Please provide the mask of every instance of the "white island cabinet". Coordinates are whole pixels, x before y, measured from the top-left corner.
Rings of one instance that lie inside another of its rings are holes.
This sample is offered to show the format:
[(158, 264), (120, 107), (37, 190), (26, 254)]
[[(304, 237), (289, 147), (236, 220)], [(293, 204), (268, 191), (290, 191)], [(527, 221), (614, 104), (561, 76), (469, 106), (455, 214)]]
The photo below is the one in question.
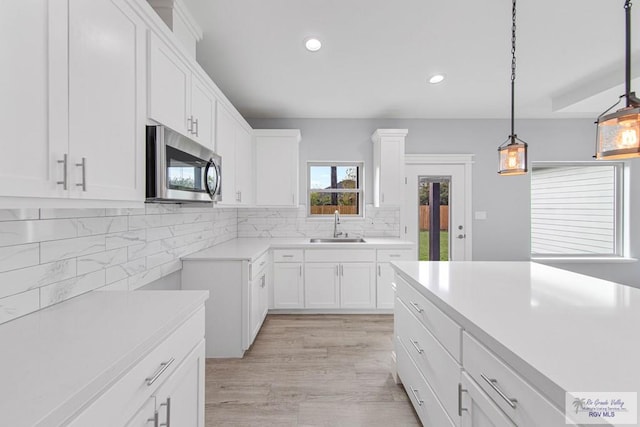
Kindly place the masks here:
[(208, 296), (208, 292), (170, 291), (103, 292), (95, 291), (7, 323), (0, 326), (0, 341), (4, 345), (0, 357), (0, 411), (3, 425), (15, 427), (68, 425), (85, 427), (140, 426), (163, 425), (204, 427), (204, 303)]
[[(531, 262), (413, 262), (400, 261), (391, 263), (396, 271), (395, 338), (397, 373), (424, 425), (491, 426), (556, 426), (589, 424), (572, 407), (566, 408), (567, 392), (592, 392), (594, 399), (605, 399), (598, 393), (640, 391), (640, 344), (629, 337), (637, 335), (637, 326), (640, 322), (640, 290), (611, 282)], [(601, 415), (597, 422), (616, 425), (618, 420)], [(626, 405), (631, 410), (636, 412), (638, 401)], [(602, 337), (606, 337), (604, 345), (597, 344)]]

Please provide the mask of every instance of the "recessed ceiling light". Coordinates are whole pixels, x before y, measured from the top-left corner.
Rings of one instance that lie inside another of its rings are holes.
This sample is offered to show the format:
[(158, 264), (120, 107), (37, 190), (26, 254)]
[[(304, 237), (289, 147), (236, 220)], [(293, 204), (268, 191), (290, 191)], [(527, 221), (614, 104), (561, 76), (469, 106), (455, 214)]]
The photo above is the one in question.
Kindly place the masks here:
[(433, 84), (437, 84), (443, 81), (445, 77), (441, 74), (435, 74), (429, 78), (429, 83)]
[(310, 38), (306, 39), (305, 44), (306, 49), (312, 52), (318, 51), (321, 47), (322, 45), (320, 41), (316, 38)]

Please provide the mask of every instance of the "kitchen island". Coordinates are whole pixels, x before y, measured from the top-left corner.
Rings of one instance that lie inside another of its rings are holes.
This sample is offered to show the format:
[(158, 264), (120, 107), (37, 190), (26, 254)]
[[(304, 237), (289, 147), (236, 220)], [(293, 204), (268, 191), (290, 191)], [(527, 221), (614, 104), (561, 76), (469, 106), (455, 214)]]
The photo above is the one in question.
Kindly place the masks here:
[[(486, 411), (476, 408), (476, 413), (498, 410), (497, 417), (505, 415), (518, 425), (564, 425), (565, 392), (638, 392), (640, 388), (640, 344), (637, 339), (640, 322), (640, 289), (635, 288), (531, 262), (399, 262), (393, 263), (398, 289), (396, 303), (396, 350), (399, 366), (405, 350), (430, 387), (426, 390), (435, 396), (447, 422), (453, 425), (470, 425), (463, 420), (477, 405), (475, 397), (468, 398), (466, 392), (472, 387), (477, 397), (479, 390), (491, 397), (485, 406)], [(403, 337), (414, 323), (424, 326), (436, 350), (442, 349), (444, 363), (460, 376), (455, 385), (447, 384), (438, 375), (440, 366), (436, 366), (430, 381), (428, 369), (420, 369), (420, 360), (426, 352), (414, 351), (413, 347), (423, 350), (416, 343), (414, 330), (408, 333), (413, 336), (404, 342)], [(414, 374), (398, 366), (400, 377), (406, 388)], [(419, 413), (425, 398), (417, 398), (407, 389)], [(626, 405), (635, 412), (637, 408), (637, 394), (634, 400)]]

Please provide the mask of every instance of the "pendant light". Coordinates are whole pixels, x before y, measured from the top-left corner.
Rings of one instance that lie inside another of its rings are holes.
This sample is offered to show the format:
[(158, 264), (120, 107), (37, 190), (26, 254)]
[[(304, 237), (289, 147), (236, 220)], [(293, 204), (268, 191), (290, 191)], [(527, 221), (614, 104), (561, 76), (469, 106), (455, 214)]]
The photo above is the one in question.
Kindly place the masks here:
[(512, 175), (522, 175), (527, 173), (527, 155), (528, 147), (527, 143), (517, 138), (514, 128), (514, 95), (516, 72), (516, 58), (515, 54), (516, 48), (516, 0), (512, 1), (512, 47), (511, 51), (512, 55), (511, 76), (511, 133), (506, 141), (498, 147), (499, 159), (499, 169), (498, 173), (505, 176)]
[(626, 46), (625, 55), (625, 94), (619, 98), (626, 98), (626, 107), (610, 114), (606, 114), (618, 104), (620, 100), (597, 118), (596, 159), (620, 159), (636, 157), (640, 157), (640, 99), (635, 96), (635, 92), (630, 92), (631, 78), (631, 1), (626, 0), (624, 5), (625, 13)]

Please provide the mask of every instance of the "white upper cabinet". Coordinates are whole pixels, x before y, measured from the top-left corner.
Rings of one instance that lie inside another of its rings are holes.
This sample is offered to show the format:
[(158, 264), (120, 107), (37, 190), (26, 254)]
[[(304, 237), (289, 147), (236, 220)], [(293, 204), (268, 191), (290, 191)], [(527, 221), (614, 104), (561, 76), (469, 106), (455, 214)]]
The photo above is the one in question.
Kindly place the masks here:
[[(61, 159), (66, 152), (67, 138), (63, 135), (62, 141), (53, 139), (50, 132), (50, 104), (58, 94), (66, 99), (66, 88), (51, 84), (54, 79), (66, 81), (65, 76), (57, 76), (53, 65), (66, 63), (66, 58), (49, 57), (49, 35), (54, 33), (56, 29), (50, 22), (56, 23), (53, 14), (49, 15), (49, 2), (45, 0), (35, 1), (13, 1), (3, 2), (0, 17), (0, 34), (3, 41), (0, 45), (2, 64), (0, 68), (0, 120), (4, 134), (0, 142), (0, 196), (11, 196), (55, 197), (63, 189), (54, 183), (62, 178), (56, 160)], [(63, 35), (66, 28), (62, 28)]]
[(299, 157), (299, 144), (301, 140), (301, 134), (299, 130), (254, 130), (255, 146), (255, 159), (256, 205), (263, 206), (289, 206), (298, 207)]
[[(95, 1), (69, 0), (56, 2), (38, 1), (6, 3), (1, 19), (3, 44), (0, 50), (4, 60), (0, 78), (1, 97), (0, 116), (7, 136), (0, 144), (3, 154), (0, 160), (0, 196), (17, 196), (23, 198), (18, 204), (12, 199), (3, 199), (0, 204), (4, 206), (24, 206), (24, 198), (60, 198), (126, 201), (143, 201), (144, 121), (145, 59), (146, 26), (125, 0), (99, 0)], [(113, 173), (114, 164), (118, 166), (118, 174)]]
[(156, 35), (151, 35), (149, 46), (149, 74), (148, 113), (149, 117), (185, 135), (190, 135), (187, 121), (189, 117), (190, 107), (188, 103), (191, 72), (187, 65), (180, 58), (173, 48), (166, 44)]
[(235, 204), (237, 197), (236, 193), (235, 174), (236, 153), (235, 146), (235, 120), (223, 105), (218, 104), (216, 108), (216, 153), (222, 157), (222, 204)]
[(374, 144), (374, 166), (373, 175), (374, 207), (387, 206), (401, 206), (404, 190), (404, 156), (405, 138), (408, 132), (407, 129), (378, 129), (372, 136), (372, 140)]
[(252, 132), (250, 128), (236, 119), (222, 103), (218, 102), (216, 109), (216, 151), (222, 158), (222, 204), (229, 205), (245, 206), (254, 205), (253, 176), (253, 157)]
[(236, 122), (235, 130), (234, 134), (236, 151), (235, 160), (236, 158), (235, 169), (236, 200), (239, 205), (253, 205), (254, 201), (253, 180), (254, 176), (253, 157), (254, 152), (253, 147), (253, 141), (252, 132), (245, 129), (240, 123)]
[(88, 2), (84, 0), (69, 0), (69, 162), (70, 196), (90, 199), (127, 200), (142, 200), (144, 196), (143, 171), (144, 165), (145, 111), (144, 107), (145, 89), (145, 58), (143, 54), (146, 44), (146, 25), (124, 0), (100, 0)]
[(211, 149), (214, 149), (214, 126), (215, 96), (200, 79), (194, 74), (189, 66), (180, 56), (173, 46), (166, 44), (157, 35), (152, 35), (149, 46), (150, 51), (148, 108), (150, 118), (194, 140)]

